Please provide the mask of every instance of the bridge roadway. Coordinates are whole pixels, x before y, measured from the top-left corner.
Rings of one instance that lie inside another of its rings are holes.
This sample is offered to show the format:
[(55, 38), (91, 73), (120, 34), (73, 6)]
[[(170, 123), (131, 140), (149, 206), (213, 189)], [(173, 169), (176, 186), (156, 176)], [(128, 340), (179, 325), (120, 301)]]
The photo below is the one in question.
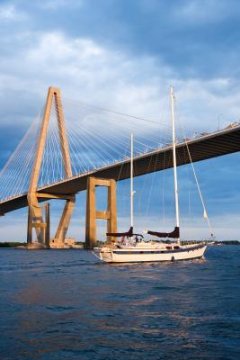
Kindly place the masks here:
[[(240, 151), (240, 125), (229, 127), (219, 131), (203, 135), (197, 138), (178, 143), (176, 147), (178, 166), (190, 163), (187, 147), (188, 145), (193, 162), (200, 161)], [(102, 178), (111, 178), (118, 181), (129, 178), (130, 172), (130, 158), (126, 159), (98, 169), (66, 179), (39, 189), (37, 192), (51, 194), (53, 199), (60, 195), (66, 195), (75, 194), (86, 189), (87, 185), (87, 177), (92, 176)], [(170, 168), (173, 166), (172, 161), (172, 146), (170, 145), (136, 156), (134, 159), (134, 176), (138, 176)], [(0, 202), (0, 216), (7, 213), (27, 206), (27, 194), (23, 194)]]

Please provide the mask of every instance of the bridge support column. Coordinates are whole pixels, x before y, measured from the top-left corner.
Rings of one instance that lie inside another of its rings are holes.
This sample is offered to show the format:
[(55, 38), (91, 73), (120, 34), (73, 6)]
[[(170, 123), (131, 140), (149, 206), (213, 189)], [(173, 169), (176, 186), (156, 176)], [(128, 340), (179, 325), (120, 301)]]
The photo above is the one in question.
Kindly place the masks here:
[[(28, 221), (27, 242), (28, 246), (32, 246), (30, 245), (33, 244), (33, 239), (32, 232), (34, 228), (36, 231), (37, 239), (37, 243), (42, 245), (44, 247), (48, 247), (50, 242), (50, 207), (49, 202), (42, 207), (35, 208), (31, 206), (28, 207)], [(42, 216), (42, 211), (44, 214), (44, 216)]]
[(29, 206), (28, 211), (28, 222), (27, 241), (28, 245), (33, 243), (32, 230), (35, 229), (37, 237), (37, 242), (45, 247), (56, 248), (64, 248), (66, 235), (74, 208), (75, 204), (75, 195), (71, 195), (67, 196), (63, 195), (54, 196), (56, 195), (41, 193), (36, 193), (38, 198), (55, 199), (62, 199), (67, 201), (64, 208), (62, 214), (55, 236), (51, 241), (50, 236), (50, 206), (48, 203), (42, 206), (38, 205), (39, 203), (37, 199), (34, 206), (33, 205)]
[(62, 248), (64, 247), (64, 243), (69, 225), (74, 208), (75, 204), (75, 196), (73, 196), (73, 197), (66, 201), (66, 202), (56, 233), (55, 238), (53, 238), (50, 242), (50, 247), (55, 248)]
[[(107, 232), (117, 232), (117, 218), (116, 195), (116, 181), (112, 179), (103, 179), (92, 177), (88, 177), (87, 194), (86, 219), (86, 235), (85, 242), (86, 248), (91, 249), (95, 246), (97, 240), (96, 235), (96, 219), (102, 219), (107, 220)], [(96, 186), (106, 186), (108, 190), (108, 196), (107, 211), (96, 211)], [(112, 238), (108, 237), (107, 241), (109, 242), (114, 240)]]
[[(67, 200), (57, 231), (54, 241), (56, 241), (53, 247), (63, 247), (66, 234), (69, 224), (75, 201), (75, 196), (63, 195), (42, 194), (37, 191), (39, 178), (49, 125), (51, 109), (54, 103), (57, 119), (59, 138), (63, 162), (66, 178), (72, 177), (72, 172), (68, 141), (65, 126), (64, 115), (62, 106), (60, 89), (52, 87), (49, 87), (43, 118), (39, 134), (38, 143), (37, 143), (35, 160), (31, 177), (28, 193), (29, 216), (28, 223), (28, 243), (32, 243), (32, 229), (35, 228), (38, 242), (48, 247), (51, 246), (49, 230), (49, 226), (46, 227), (46, 221), (43, 219), (42, 208), (39, 204), (38, 198), (54, 199), (54, 198)], [(50, 221), (49, 210), (47, 213), (48, 222)]]

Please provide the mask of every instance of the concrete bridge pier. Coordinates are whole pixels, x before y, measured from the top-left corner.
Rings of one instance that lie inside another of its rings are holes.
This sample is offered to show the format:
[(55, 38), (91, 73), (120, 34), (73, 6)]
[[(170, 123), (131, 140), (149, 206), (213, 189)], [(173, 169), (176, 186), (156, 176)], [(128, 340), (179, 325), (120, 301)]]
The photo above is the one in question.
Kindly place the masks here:
[(37, 237), (37, 241), (35, 244), (42, 248), (49, 247), (50, 239), (50, 205), (51, 204), (47, 203), (40, 207), (38, 208), (31, 206), (28, 207), (28, 219), (27, 240), (27, 244), (29, 248), (34, 247), (33, 234), (33, 229), (35, 229)]
[(50, 240), (50, 247), (53, 248), (64, 248), (66, 235), (74, 208), (75, 206), (75, 196), (71, 196), (66, 201), (60, 221), (54, 238)]
[[(96, 231), (97, 227), (96, 220), (101, 219), (107, 220), (107, 232), (117, 232), (117, 218), (116, 195), (116, 181), (112, 179), (102, 179), (93, 177), (89, 177), (87, 187), (87, 194), (86, 217), (86, 232), (85, 245), (87, 249), (92, 249), (96, 245), (97, 239)], [(96, 206), (96, 186), (106, 186), (108, 190), (108, 198), (107, 209), (104, 211), (97, 211)], [(110, 242), (114, 240), (113, 238), (109, 237), (106, 241)]]
[[(67, 196), (63, 195), (56, 196), (42, 193), (37, 195), (41, 198), (54, 199), (65, 199), (66, 202), (55, 235), (51, 240), (50, 235), (50, 205), (51, 204), (47, 203), (41, 206), (35, 204), (35, 206), (29, 204), (28, 211), (28, 224), (27, 239), (27, 243), (30, 248), (34, 242), (34, 245), (39, 244), (39, 247), (49, 248), (56, 248), (60, 249), (65, 247), (65, 240), (72, 214), (75, 204), (75, 196), (71, 195)], [(37, 238), (37, 244), (33, 239), (33, 229), (35, 229), (36, 234)]]

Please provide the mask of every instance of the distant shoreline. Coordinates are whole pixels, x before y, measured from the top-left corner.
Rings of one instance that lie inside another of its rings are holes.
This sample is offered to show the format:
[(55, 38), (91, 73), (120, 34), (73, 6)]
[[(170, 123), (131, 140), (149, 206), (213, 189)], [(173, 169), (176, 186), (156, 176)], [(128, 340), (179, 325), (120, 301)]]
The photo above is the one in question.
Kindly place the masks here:
[(0, 248), (14, 248), (20, 246), (26, 246), (27, 244), (28, 243), (16, 242), (0, 242)]
[(240, 241), (238, 240), (225, 240), (221, 241), (212, 241), (214, 242), (208, 241), (208, 242), (213, 244), (214, 245), (240, 245)]
[[(238, 240), (232, 240), (214, 241), (209, 241), (211, 240), (207, 241), (206, 242), (213, 246), (216, 245), (216, 246), (221, 245), (240, 245), (240, 241)], [(27, 243), (19, 242), (0, 242), (0, 248), (14, 248), (27, 246)], [(183, 241), (183, 243), (191, 243), (191, 241)]]

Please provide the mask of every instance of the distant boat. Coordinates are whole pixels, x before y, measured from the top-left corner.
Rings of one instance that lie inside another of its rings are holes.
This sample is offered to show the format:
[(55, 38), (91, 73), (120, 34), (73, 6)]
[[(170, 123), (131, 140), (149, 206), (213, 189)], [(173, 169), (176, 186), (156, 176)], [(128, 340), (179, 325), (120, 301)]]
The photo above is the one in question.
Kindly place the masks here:
[[(107, 233), (106, 235), (110, 237), (114, 237), (116, 240), (102, 247), (94, 248), (94, 254), (101, 260), (105, 262), (112, 263), (150, 262), (159, 262), (170, 261), (189, 260), (202, 258), (207, 247), (205, 242), (187, 245), (183, 245), (180, 240), (179, 211), (178, 189), (177, 172), (176, 147), (175, 122), (174, 95), (173, 89), (172, 87), (170, 92), (171, 104), (172, 136), (174, 184), (175, 200), (176, 226), (172, 232), (147, 231), (148, 234), (163, 239), (174, 239), (174, 242), (144, 241), (143, 235), (133, 233), (133, 198), (134, 194), (133, 185), (133, 135), (131, 135), (131, 150), (130, 173), (130, 228), (127, 232), (117, 233)], [(120, 242), (116, 239), (120, 238)]]

